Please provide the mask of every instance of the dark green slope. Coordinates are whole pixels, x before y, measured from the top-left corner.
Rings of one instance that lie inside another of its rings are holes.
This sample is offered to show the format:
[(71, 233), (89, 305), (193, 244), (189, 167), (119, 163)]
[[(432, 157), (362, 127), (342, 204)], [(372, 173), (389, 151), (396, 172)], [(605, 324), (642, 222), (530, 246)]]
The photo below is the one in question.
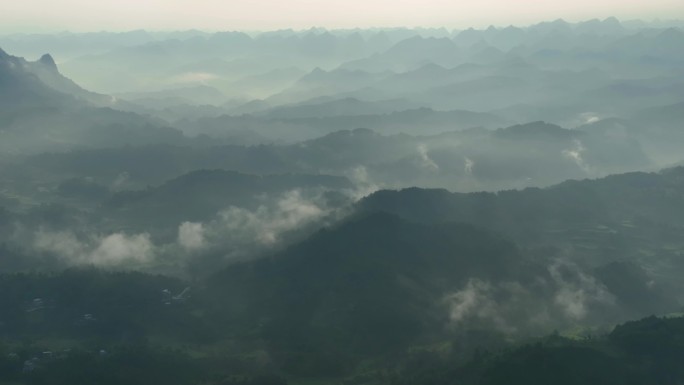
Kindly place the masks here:
[(449, 224), (428, 226), (410, 223), (385, 213), (377, 213), (349, 221), (335, 228), (321, 230), (309, 239), (269, 258), (233, 265), (213, 279), (212, 287), (220, 299), (221, 311), (241, 327), (251, 329), (255, 336), (271, 342), (276, 349), (347, 353), (363, 355), (391, 350), (425, 338), (444, 334), (449, 314), (443, 299), (444, 295), (461, 287), (469, 278), (498, 279), (523, 276), (524, 263), (513, 244), (491, 234), (466, 225)]
[[(684, 319), (651, 317), (617, 326), (611, 333), (580, 339), (567, 339), (556, 334), (520, 345), (492, 344), (486, 333), (433, 336), (432, 346), (416, 336), (438, 325), (438, 316), (423, 313), (435, 305), (426, 300), (437, 285), (421, 282), (418, 276), (460, 276), (460, 272), (437, 272), (428, 262), (424, 268), (406, 260), (397, 249), (377, 260), (364, 262), (371, 279), (347, 279), (349, 272), (321, 274), (315, 281), (307, 276), (322, 272), (324, 263), (335, 269), (345, 264), (335, 263), (331, 255), (316, 265), (307, 256), (295, 261), (247, 263), (221, 273), (205, 288), (198, 284), (184, 300), (170, 300), (161, 290), (179, 293), (186, 284), (179, 280), (145, 274), (74, 270), (54, 275), (5, 275), (0, 277), (0, 369), (0, 383), (25, 384), (126, 384), (163, 383), (176, 384), (271, 385), (302, 382), (316, 379), (317, 383), (402, 384), (464, 385), (545, 384), (581, 385), (588, 384), (679, 384), (684, 378), (681, 362), (684, 357)], [(478, 239), (496, 245), (502, 241), (467, 227), (457, 226), (449, 231), (463, 254), (481, 249)], [(402, 272), (410, 268), (417, 285), (411, 287), (371, 272), (392, 259)], [(375, 240), (402, 228), (417, 231), (415, 226), (381, 214), (368, 219), (367, 224), (384, 225), (386, 229), (368, 235)], [(321, 235), (292, 250), (302, 256), (305, 250), (335, 253), (316, 244), (326, 237)], [(300, 273), (289, 270), (292, 280), (278, 276), (288, 269), (306, 270)], [(234, 315), (217, 317), (216, 306)], [(239, 297), (262, 311), (239, 305)], [(250, 286), (241, 281), (254, 280), (258, 270), (258, 283)], [(507, 249), (505, 241), (489, 250)], [(397, 311), (399, 299), (392, 296), (401, 296), (403, 312)], [(24, 370), (32, 359), (36, 365), (32, 370)], [(472, 338), (470, 350), (462, 345)], [(233, 318), (244, 317), (242, 326)], [(343, 233), (356, 231), (342, 226)], [(295, 286), (300, 295), (290, 292)], [(360, 358), (368, 358), (359, 367)], [(383, 299), (374, 295), (382, 291)]]
[(417, 357), (409, 358), (400, 365), (393, 384), (425, 384), (442, 385), (451, 384), (506, 385), (512, 384), (531, 385), (562, 384), (566, 385), (645, 384), (680, 384), (684, 379), (681, 362), (684, 357), (684, 318), (662, 318), (650, 317), (638, 321), (628, 322), (618, 326), (609, 334), (582, 341), (568, 339), (554, 335), (523, 346), (496, 353), (482, 351), (466, 363), (457, 361), (453, 356), (423, 360), (416, 366)]
[(544, 236), (546, 231), (561, 228), (575, 228), (602, 225), (624, 229), (624, 224), (632, 224), (641, 222), (671, 226), (684, 226), (684, 172), (684, 168), (680, 167), (656, 173), (636, 172), (616, 175), (594, 180), (568, 181), (545, 189), (533, 188), (503, 191), (496, 193), (450, 193), (444, 190), (431, 190), (412, 188), (399, 191), (380, 191), (362, 200), (358, 206), (363, 210), (384, 210), (408, 219), (428, 223), (447, 221), (459, 221), (477, 224), (498, 230), (517, 239)]

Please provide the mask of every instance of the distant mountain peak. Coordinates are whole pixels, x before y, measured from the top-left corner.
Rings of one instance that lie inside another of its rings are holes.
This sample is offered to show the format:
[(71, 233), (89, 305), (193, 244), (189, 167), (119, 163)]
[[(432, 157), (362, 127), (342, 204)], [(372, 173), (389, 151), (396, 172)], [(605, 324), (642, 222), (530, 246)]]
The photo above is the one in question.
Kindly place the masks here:
[(47, 67), (56, 71), (58, 70), (57, 66), (53, 58), (50, 54), (47, 53), (42, 56), (41, 57), (38, 61), (40, 63)]
[(417, 69), (413, 72), (422, 71), (426, 71), (431, 72), (435, 71), (440, 72), (448, 71), (448, 69), (443, 66), (440, 65), (432, 62), (428, 62)]
[(328, 74), (329, 73), (319, 67), (315, 67), (312, 71), (305, 75), (299, 80), (302, 81), (319, 81), (325, 78)]
[(671, 40), (671, 42), (675, 43), (681, 41), (681, 40), (684, 36), (684, 32), (682, 30), (675, 28), (667, 28), (658, 35), (657, 38), (661, 40), (665, 39), (666, 40)]
[(509, 139), (545, 139), (567, 139), (572, 138), (583, 133), (582, 131), (566, 129), (557, 125), (541, 121), (537, 121), (524, 124), (520, 124), (496, 130), (495, 134), (497, 137)]

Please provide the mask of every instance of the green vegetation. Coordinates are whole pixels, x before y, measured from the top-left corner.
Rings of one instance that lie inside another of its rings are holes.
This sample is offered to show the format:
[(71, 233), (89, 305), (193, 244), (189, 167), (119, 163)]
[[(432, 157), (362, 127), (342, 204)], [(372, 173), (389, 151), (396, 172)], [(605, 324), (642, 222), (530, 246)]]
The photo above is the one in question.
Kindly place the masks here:
[[(684, 379), (681, 362), (684, 357), (684, 318), (675, 317), (663, 318), (651, 317), (617, 326), (610, 333), (569, 339), (556, 335), (513, 343), (495, 333), (474, 330), (441, 336), (442, 342), (422, 345), (405, 339), (382, 344), (383, 335), (365, 335), (363, 330), (326, 323), (324, 327), (309, 324), (297, 329), (295, 322), (302, 322), (301, 314), (288, 322), (273, 312), (280, 325), (280, 332), (272, 328), (259, 336), (238, 330), (210, 316), (211, 296), (201, 290), (186, 300), (170, 302), (158, 288), (168, 287), (175, 291), (186, 283), (135, 273), (108, 273), (92, 270), (79, 270), (56, 275), (2, 275), (0, 295), (4, 311), (0, 326), (0, 384), (146, 384), (150, 383), (232, 385), (331, 384), (347, 383), (366, 384), (470, 384), (474, 385), (523, 384), (676, 384)], [(372, 312), (395, 316), (385, 308), (371, 310), (363, 317), (372, 328)], [(388, 319), (376, 319), (386, 328), (385, 335), (392, 337), (394, 332)], [(342, 350), (354, 336), (359, 336), (352, 343), (359, 351)], [(80, 312), (86, 308), (93, 310), (92, 317), (83, 318)], [(33, 294), (46, 294), (38, 304), (36, 298), (26, 301)], [(290, 313), (306, 311), (291, 304)], [(204, 335), (192, 334), (189, 330), (204, 331)], [(314, 349), (316, 340), (321, 349)]]
[[(611, 18), (578, 23), (556, 21), (528, 26), (457, 31), (443, 29), (289, 30), (270, 32), (158, 32), (23, 34), (0, 36), (0, 45), (35, 62), (0, 51), (0, 385), (116, 385), (120, 384), (219, 385), (385, 385), (684, 384), (684, 336), (684, 238), (683, 95), (684, 32), (677, 21), (624, 22)], [(108, 95), (88, 91), (61, 73), (57, 63), (71, 76)]]

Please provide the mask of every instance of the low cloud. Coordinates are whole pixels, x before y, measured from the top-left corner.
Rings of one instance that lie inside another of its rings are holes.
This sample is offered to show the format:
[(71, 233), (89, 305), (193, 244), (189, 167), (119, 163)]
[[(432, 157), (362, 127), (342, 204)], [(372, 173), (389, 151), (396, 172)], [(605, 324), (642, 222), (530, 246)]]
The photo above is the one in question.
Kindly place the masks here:
[(277, 243), (280, 239), (281, 234), (300, 227), (321, 218), (327, 211), (324, 206), (312, 200), (305, 199), (300, 190), (294, 190), (284, 194), (272, 206), (264, 205), (253, 211), (237, 207), (231, 207), (219, 213), (219, 220), (215, 223), (219, 231), (230, 238), (239, 238), (242, 242), (255, 243), (263, 245), (271, 245)]
[(511, 326), (508, 321), (502, 305), (495, 300), (495, 291), (497, 290), (491, 283), (471, 278), (463, 289), (446, 297), (446, 301), (449, 303), (450, 311), (450, 319), (454, 326), (471, 325), (476, 325), (483, 326), (504, 332), (510, 333), (516, 331), (515, 327)]
[(179, 226), (178, 233), (178, 242), (181, 246), (187, 250), (195, 250), (203, 248), (205, 245), (204, 231), (205, 231), (204, 227), (202, 223), (184, 222)]
[(347, 172), (345, 176), (355, 185), (355, 189), (351, 191), (348, 191), (348, 195), (354, 200), (359, 200), (381, 189), (381, 186), (374, 182), (369, 175), (367, 168), (364, 166), (358, 166)]
[(580, 168), (585, 172), (588, 173), (590, 172), (590, 168), (583, 158), (583, 153), (585, 153), (586, 149), (583, 145), (581, 141), (576, 139), (573, 143), (573, 147), (562, 152), (563, 155), (573, 161)]
[(125, 185), (128, 181), (129, 181), (130, 177), (129, 173), (124, 171), (117, 176), (112, 183), (112, 188), (114, 189), (118, 189)]
[(586, 112), (581, 114), (580, 115), (580, 120), (582, 124), (592, 124), (597, 122), (601, 120), (601, 118), (594, 112)]
[(170, 239), (161, 234), (160, 239), (167, 239), (154, 245), (150, 234), (145, 232), (134, 234), (119, 232), (107, 234), (98, 234), (80, 226), (67, 230), (61, 230), (42, 227), (36, 231), (29, 228), (19, 228), (14, 238), (39, 255), (50, 256), (63, 265), (93, 265), (105, 267), (121, 267), (146, 270), (163, 269), (168, 273), (184, 273), (183, 269), (197, 267), (204, 269), (212, 269), (231, 259), (257, 256), (303, 237), (319, 228), (337, 220), (348, 212), (349, 204), (368, 193), (375, 191), (377, 187), (371, 183), (364, 169), (356, 169), (356, 175), (362, 183), (360, 188), (331, 194), (326, 189), (295, 189), (281, 194), (260, 196), (260, 205), (251, 208), (231, 206), (217, 212), (213, 219), (204, 221), (186, 221), (179, 223), (174, 237)]
[(100, 265), (114, 265), (126, 262), (148, 262), (152, 259), (154, 252), (154, 246), (151, 241), (149, 234), (139, 234), (130, 236), (120, 233), (115, 233), (103, 238), (95, 249), (88, 258), (88, 261)]
[[(294, 234), (304, 234), (326, 223), (322, 219), (330, 217), (336, 212), (336, 208), (329, 207), (321, 192), (293, 190), (274, 197), (262, 197), (264, 203), (253, 209), (231, 206), (219, 212), (213, 220), (202, 223), (184, 222), (179, 226), (177, 242), (181, 258), (191, 263), (194, 257), (223, 255), (222, 260), (250, 257), (281, 246), (291, 239)], [(195, 251), (201, 251), (205, 253), (198, 256)]]
[(550, 274), (557, 288), (554, 298), (555, 304), (559, 306), (563, 313), (571, 319), (579, 321), (588, 317), (591, 307), (598, 307), (611, 306), (615, 304), (615, 297), (601, 284), (593, 277), (588, 275), (575, 266), (566, 262), (558, 261), (548, 268)]
[(113, 266), (125, 263), (143, 263), (150, 262), (154, 257), (154, 246), (147, 233), (131, 235), (120, 233), (115, 233), (104, 236), (92, 236), (85, 239), (79, 239), (72, 231), (64, 231), (58, 232), (41, 230), (35, 233), (33, 246), (36, 250), (56, 255), (61, 260), (68, 265), (89, 264), (101, 266)]
[(434, 171), (439, 171), (439, 166), (429, 156), (429, 152), (427, 146), (424, 144), (418, 144), (417, 148), (421, 161), (421, 165), (426, 168), (430, 169)]
[(471, 159), (467, 157), (464, 157), (464, 171), (466, 175), (472, 175), (473, 171), (473, 167), (475, 166), (475, 162)]
[(450, 327), (457, 328), (493, 329), (509, 335), (518, 334), (537, 334), (549, 332), (554, 329), (564, 329), (580, 323), (597, 326), (609, 322), (617, 321), (618, 312), (615, 296), (593, 277), (571, 263), (560, 261), (556, 261), (548, 267), (548, 275), (537, 277), (535, 281), (524, 284), (512, 281), (490, 282), (474, 278), (469, 280), (461, 289), (444, 297), (449, 316)]

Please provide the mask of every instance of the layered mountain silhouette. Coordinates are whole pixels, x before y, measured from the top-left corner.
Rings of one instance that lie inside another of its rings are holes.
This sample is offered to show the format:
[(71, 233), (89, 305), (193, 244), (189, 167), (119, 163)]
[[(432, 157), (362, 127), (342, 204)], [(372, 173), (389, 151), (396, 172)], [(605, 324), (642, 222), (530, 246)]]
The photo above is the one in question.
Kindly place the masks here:
[[(46, 54), (35, 62), (29, 62), (22, 58), (9, 55), (0, 51), (0, 78), (3, 85), (0, 91), (0, 97), (4, 102), (0, 110), (0, 131), (3, 137), (3, 151), (23, 151), (34, 152), (51, 148), (67, 149), (82, 146), (92, 146), (103, 147), (128, 143), (161, 140), (170, 143), (178, 143), (183, 141), (182, 135), (176, 130), (166, 127), (161, 121), (133, 113), (120, 111), (131, 107), (127, 103), (118, 101), (114, 98), (87, 91), (60, 73), (52, 57)], [(136, 128), (146, 127), (145, 131)]]

